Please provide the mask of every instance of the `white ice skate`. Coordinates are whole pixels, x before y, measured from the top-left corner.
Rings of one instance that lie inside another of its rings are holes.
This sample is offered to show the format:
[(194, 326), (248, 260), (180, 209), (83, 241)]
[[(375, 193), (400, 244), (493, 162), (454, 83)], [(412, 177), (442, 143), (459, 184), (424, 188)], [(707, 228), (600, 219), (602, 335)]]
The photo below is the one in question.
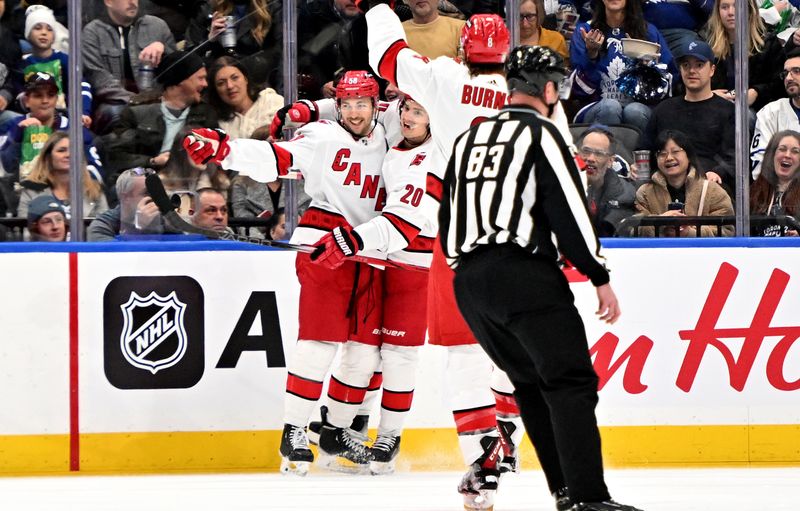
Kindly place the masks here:
[(483, 468), (479, 463), (473, 463), (463, 477), (457, 491), (462, 494), (465, 511), (489, 511), (493, 510), (495, 496), (498, 486), (500, 474), (496, 468)]

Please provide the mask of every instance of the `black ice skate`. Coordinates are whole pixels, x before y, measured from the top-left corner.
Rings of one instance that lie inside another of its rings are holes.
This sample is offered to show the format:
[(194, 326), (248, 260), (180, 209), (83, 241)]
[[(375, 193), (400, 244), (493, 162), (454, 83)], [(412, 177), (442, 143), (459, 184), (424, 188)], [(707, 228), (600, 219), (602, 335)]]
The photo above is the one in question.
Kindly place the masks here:
[(305, 476), (308, 472), (311, 463), (314, 459), (313, 454), (309, 448), (305, 429), (285, 423), (280, 446), (280, 452), (282, 460), (280, 468), (281, 473), (287, 474), (291, 473), (296, 475)]
[[(358, 415), (354, 418), (350, 428), (354, 437), (363, 442), (368, 441), (368, 425), (369, 415)], [(310, 443), (317, 446), (319, 442), (319, 437), (323, 424), (327, 423), (327, 416), (328, 410), (327, 406), (323, 405), (320, 408), (321, 421), (312, 421), (308, 427), (308, 438)]]
[(555, 500), (556, 507), (557, 511), (572, 511), (573, 504), (568, 494), (568, 489), (565, 487), (559, 489), (555, 492), (552, 495)]
[(370, 463), (370, 472), (374, 475), (381, 475), (392, 474), (395, 469), (395, 460), (399, 451), (400, 440), (400, 436), (389, 435), (379, 435), (371, 448), (372, 455), (373, 459)]
[(502, 443), (503, 451), (502, 457), (498, 464), (498, 467), (501, 473), (511, 472), (514, 473), (520, 473), (520, 466), (517, 446), (514, 445), (511, 438), (517, 427), (513, 422), (507, 421), (497, 420), (498, 429)]
[(499, 438), (487, 436), (481, 439), (481, 443), (484, 448), (484, 454), (473, 463), (469, 468), (458, 487), (458, 491), (463, 495), (464, 508), (468, 511), (493, 511), (494, 500), (500, 477), (500, 471), (498, 467), (499, 460), (502, 455), (502, 447)]
[(333, 470), (352, 473), (359, 473), (366, 472), (369, 468), (369, 464), (372, 459), (372, 455), (369, 448), (362, 442), (355, 438), (350, 429), (336, 427), (329, 424), (324, 424), (321, 430), (319, 440), (320, 466)]
[(578, 503), (573, 506), (570, 511), (642, 511), (644, 510), (631, 506), (618, 503), (613, 500), (609, 500), (601, 502)]

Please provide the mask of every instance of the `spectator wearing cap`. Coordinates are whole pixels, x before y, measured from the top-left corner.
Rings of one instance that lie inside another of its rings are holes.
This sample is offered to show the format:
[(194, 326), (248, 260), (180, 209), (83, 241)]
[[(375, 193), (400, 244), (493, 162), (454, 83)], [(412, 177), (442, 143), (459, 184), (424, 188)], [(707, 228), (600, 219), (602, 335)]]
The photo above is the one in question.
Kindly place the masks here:
[[(9, 123), (6, 140), (0, 148), (0, 159), (6, 172), (18, 180), (26, 178), (31, 169), (34, 158), (38, 155), (51, 133), (58, 131), (67, 131), (69, 127), (69, 118), (58, 112), (56, 106), (58, 87), (55, 79), (52, 75), (42, 72), (35, 72), (26, 77), (25, 90), (21, 98), (22, 105), (29, 113)], [(101, 181), (104, 177), (104, 170), (95, 147), (92, 133), (84, 126), (83, 133), (85, 154), (88, 168), (94, 178)]]
[(139, 0), (104, 0), (106, 10), (97, 18), (84, 27), (82, 37), (82, 56), (85, 76), (92, 86), (97, 106), (94, 125), (98, 133), (106, 133), (116, 121), (123, 106), (127, 104), (132, 94), (138, 92), (137, 77), (141, 76), (140, 69), (144, 62), (156, 67), (164, 56), (176, 50), (176, 44), (168, 25), (162, 20), (154, 16), (139, 14)]
[(42, 195), (37, 197), (31, 202), (27, 211), (27, 226), (31, 241), (38, 241), (51, 242), (66, 241), (67, 237), (67, 220), (65, 211), (60, 201), (51, 195)]
[(124, 108), (120, 116), (120, 120), (112, 135), (107, 139), (109, 164), (113, 170), (119, 171), (133, 167), (164, 168), (169, 158), (169, 152), (176, 134), (185, 126), (197, 126), (218, 127), (217, 113), (206, 103), (202, 102), (202, 94), (207, 86), (207, 72), (202, 60), (196, 53), (178, 51), (164, 57), (156, 71), (156, 79), (163, 88), (161, 101), (152, 104), (132, 105)]
[(708, 44), (700, 40), (696, 40), (684, 44), (677, 55), (676, 59), (685, 91), (683, 95), (665, 99), (655, 107), (640, 146), (653, 151), (658, 134), (666, 130), (679, 130), (685, 133), (692, 141), (698, 155), (698, 172), (704, 173), (709, 180), (723, 185), (731, 193), (735, 188), (735, 105), (712, 92), (711, 84), (716, 71), (713, 52)]
[(766, 148), (773, 136), (780, 131), (789, 130), (800, 131), (800, 48), (796, 48), (787, 53), (781, 76), (787, 97), (779, 99), (769, 103), (759, 110), (757, 114), (750, 155), (751, 161), (751, 168), (753, 179), (757, 179), (759, 175)]
[[(66, 98), (68, 94), (69, 70), (69, 56), (65, 53), (54, 49), (56, 21), (52, 10), (43, 5), (32, 5), (26, 10), (25, 33), (25, 38), (31, 44), (32, 52), (22, 59), (20, 66), (23, 76), (28, 76), (33, 73), (40, 72), (48, 73), (54, 77), (59, 91), (56, 105), (59, 110), (66, 110)], [(88, 82), (82, 82), (83, 116), (82, 120), (85, 126), (89, 127), (91, 123), (92, 99), (91, 88)]]

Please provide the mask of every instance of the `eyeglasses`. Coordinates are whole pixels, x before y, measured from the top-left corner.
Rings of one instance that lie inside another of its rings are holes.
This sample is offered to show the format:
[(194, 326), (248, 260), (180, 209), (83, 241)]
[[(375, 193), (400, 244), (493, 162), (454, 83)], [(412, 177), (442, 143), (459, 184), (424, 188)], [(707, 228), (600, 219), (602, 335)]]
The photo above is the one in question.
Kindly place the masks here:
[(611, 153), (606, 151), (601, 150), (588, 147), (581, 147), (579, 150), (579, 154), (583, 157), (587, 157), (593, 155), (599, 157), (607, 157), (611, 156)]
[(150, 174), (156, 174), (155, 170), (149, 168), (141, 167), (137, 167), (129, 169), (128, 168), (127, 172), (139, 176), (146, 176)]
[(662, 150), (657, 152), (656, 155), (657, 159), (662, 160), (666, 159), (668, 156), (673, 158), (677, 158), (677, 156), (686, 150), (679, 148), (668, 151)]
[(529, 14), (520, 14), (520, 21), (526, 21), (530, 23), (532, 23), (538, 20), (538, 14), (536, 13), (531, 13)]
[(779, 75), (782, 80), (784, 80), (790, 75), (796, 76), (800, 76), (800, 67), (794, 67), (782, 71)]

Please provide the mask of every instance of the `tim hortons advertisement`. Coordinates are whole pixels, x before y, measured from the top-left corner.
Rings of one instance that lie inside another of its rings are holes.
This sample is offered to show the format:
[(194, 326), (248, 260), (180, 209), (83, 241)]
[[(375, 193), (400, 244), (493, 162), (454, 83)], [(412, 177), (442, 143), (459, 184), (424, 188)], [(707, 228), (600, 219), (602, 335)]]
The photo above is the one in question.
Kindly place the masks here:
[[(296, 342), (298, 287), (294, 270), (294, 254), (274, 251), (200, 252), (78, 253), (78, 381), (81, 432), (277, 430), (281, 427), (286, 368)], [(800, 424), (800, 259), (793, 248), (607, 249), (613, 284), (624, 314), (618, 323), (609, 327), (594, 319), (597, 301), (593, 286), (585, 281), (572, 284), (587, 330), (589, 346), (600, 381), (599, 419), (602, 425), (693, 425)], [(17, 291), (4, 316), (3, 354), (8, 363), (0, 378), (4, 387), (18, 390), (3, 394), (3, 405), (19, 412), (2, 426), (6, 434), (64, 430), (69, 410), (69, 301), (68, 254), (3, 254), (13, 265), (3, 274)], [(422, 351), (414, 407), (407, 423), (410, 428), (453, 427), (444, 374), (446, 350), (428, 345)], [(33, 310), (47, 311), (46, 321), (31, 321)]]

